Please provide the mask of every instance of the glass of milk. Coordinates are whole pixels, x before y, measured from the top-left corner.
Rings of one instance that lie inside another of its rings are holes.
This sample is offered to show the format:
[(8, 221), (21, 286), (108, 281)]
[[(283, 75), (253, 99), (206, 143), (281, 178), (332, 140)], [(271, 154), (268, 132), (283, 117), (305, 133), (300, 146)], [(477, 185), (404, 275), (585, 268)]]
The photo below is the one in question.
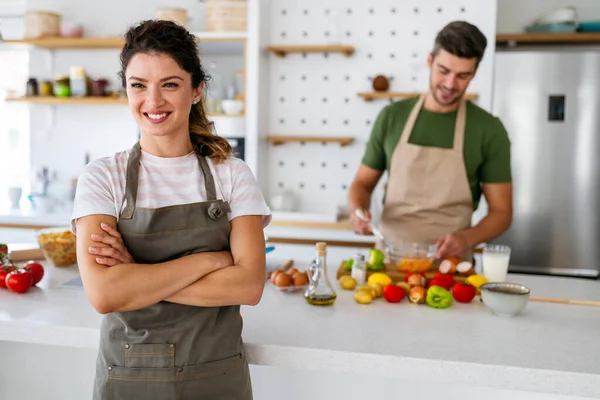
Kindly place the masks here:
[(508, 271), (511, 250), (509, 246), (503, 245), (491, 244), (484, 247), (482, 255), (482, 260), (483, 274), (489, 282), (505, 282)]

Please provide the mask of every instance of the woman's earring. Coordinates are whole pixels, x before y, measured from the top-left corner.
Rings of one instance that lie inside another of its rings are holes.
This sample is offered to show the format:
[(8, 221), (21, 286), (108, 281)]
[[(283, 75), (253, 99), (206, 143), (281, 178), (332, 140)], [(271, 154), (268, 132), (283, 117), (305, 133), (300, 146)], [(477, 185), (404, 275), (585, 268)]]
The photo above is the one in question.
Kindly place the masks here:
[(198, 100), (196, 99), (194, 99), (193, 103), (194, 105), (198, 103)]

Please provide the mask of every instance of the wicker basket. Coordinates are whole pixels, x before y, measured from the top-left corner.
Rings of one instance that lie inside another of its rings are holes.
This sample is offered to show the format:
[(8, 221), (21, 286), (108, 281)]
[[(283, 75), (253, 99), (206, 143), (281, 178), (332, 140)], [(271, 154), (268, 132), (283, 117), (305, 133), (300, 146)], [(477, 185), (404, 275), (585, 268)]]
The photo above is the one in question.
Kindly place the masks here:
[(246, 31), (247, 27), (247, 7), (246, 0), (206, 0), (206, 21), (205, 31)]
[(25, 13), (24, 24), (24, 38), (32, 39), (50, 37), (59, 37), (60, 35), (61, 15), (51, 12), (30, 10)]

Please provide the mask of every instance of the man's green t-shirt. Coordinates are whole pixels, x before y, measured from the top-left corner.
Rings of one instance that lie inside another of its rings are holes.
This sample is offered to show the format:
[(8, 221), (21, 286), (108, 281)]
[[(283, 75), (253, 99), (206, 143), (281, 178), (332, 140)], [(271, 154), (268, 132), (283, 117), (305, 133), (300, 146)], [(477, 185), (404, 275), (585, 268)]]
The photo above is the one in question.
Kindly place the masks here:
[[(510, 140), (506, 131), (500, 120), (468, 100), (466, 111), (466, 125), (463, 152), (469, 185), (472, 193), (474, 209), (477, 209), (482, 192), (481, 183), (502, 183), (511, 182)], [(398, 143), (408, 117), (419, 97), (415, 97), (393, 103), (385, 107), (378, 116), (373, 128), (362, 163), (367, 166), (379, 171), (389, 170), (393, 153)], [(452, 149), (457, 111), (442, 113), (433, 113), (422, 107), (409, 140), (413, 144)]]

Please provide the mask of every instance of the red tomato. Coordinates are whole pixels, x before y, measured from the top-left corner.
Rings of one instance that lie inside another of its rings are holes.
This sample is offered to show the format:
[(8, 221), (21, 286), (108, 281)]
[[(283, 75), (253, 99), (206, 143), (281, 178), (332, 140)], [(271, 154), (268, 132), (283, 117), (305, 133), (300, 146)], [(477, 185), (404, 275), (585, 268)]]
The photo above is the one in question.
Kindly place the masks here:
[(447, 290), (451, 290), (452, 286), (452, 282), (451, 284), (448, 280), (441, 278), (434, 278), (428, 283), (427, 287), (429, 288), (433, 286), (439, 286)]
[(476, 288), (471, 285), (463, 283), (456, 283), (452, 288), (452, 294), (455, 299), (460, 302), (464, 303), (468, 303), (472, 301), (476, 294)]
[(387, 301), (391, 303), (398, 303), (403, 299), (405, 295), (405, 290), (401, 287), (393, 284), (389, 284), (384, 286), (382, 294)]
[(0, 287), (3, 288), (7, 288), (6, 286), (5, 279), (7, 275), (11, 272), (16, 270), (17, 268), (13, 266), (8, 266), (0, 265)]
[(44, 275), (44, 270), (43, 266), (39, 263), (34, 261), (28, 261), (23, 268), (26, 271), (28, 271), (32, 274), (33, 278), (33, 284), (31, 285), (36, 285), (37, 283), (41, 281), (41, 280)]
[(27, 271), (20, 270), (16, 270), (11, 272), (6, 276), (5, 281), (7, 288), (12, 291), (18, 293), (23, 293), (27, 292), (32, 285), (33, 277), (31, 273)]

